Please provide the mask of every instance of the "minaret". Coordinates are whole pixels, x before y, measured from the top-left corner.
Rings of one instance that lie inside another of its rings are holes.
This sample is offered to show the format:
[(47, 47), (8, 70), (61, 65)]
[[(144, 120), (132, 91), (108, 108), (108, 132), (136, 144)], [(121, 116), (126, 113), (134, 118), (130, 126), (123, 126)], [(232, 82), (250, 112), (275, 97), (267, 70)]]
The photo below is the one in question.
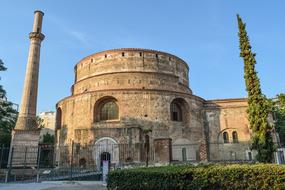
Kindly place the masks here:
[(31, 33), (29, 34), (30, 42), (29, 52), (27, 64), (23, 91), (20, 109), (18, 118), (15, 129), (18, 130), (31, 130), (36, 129), (36, 112), (37, 104), (38, 82), (39, 75), (40, 53), (41, 43), (45, 36), (41, 33), (42, 27), (42, 21), (44, 13), (38, 10), (34, 12), (34, 20), (33, 29)]
[(16, 167), (24, 167), (28, 166), (33, 167), (37, 165), (38, 153), (38, 148), (40, 136), (40, 129), (37, 128), (36, 117), (37, 100), (38, 86), (39, 70), (40, 56), (40, 51), (41, 43), (45, 36), (41, 33), (42, 25), (42, 21), (44, 13), (40, 11), (35, 11), (34, 18), (33, 31), (29, 34), (30, 42), (29, 52), (24, 83), (24, 85), (21, 104), (17, 122), (15, 128), (12, 133), (12, 139), (10, 148), (9, 159), (9, 165)]

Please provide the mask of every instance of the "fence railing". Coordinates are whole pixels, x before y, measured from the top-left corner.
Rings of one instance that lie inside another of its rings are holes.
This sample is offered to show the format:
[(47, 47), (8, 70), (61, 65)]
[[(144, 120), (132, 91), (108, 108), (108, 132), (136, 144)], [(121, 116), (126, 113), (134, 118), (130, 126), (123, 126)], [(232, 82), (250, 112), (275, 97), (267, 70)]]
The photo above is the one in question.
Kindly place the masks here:
[[(67, 168), (71, 167), (84, 169), (89, 168), (93, 168), (93, 170), (100, 170), (101, 162), (105, 159), (110, 160), (111, 167), (119, 167), (129, 165), (143, 165), (146, 161), (147, 156), (150, 164), (154, 164), (155, 156), (155, 151), (153, 146), (150, 146), (147, 154), (144, 143), (130, 144), (118, 144), (96, 145), (82, 145), (74, 143), (72, 146), (42, 145), (37, 147), (33, 146), (15, 146), (10, 149), (9, 147), (0, 147), (0, 168), (9, 168), (9, 163), (12, 168), (52, 168), (56, 167), (63, 168)], [(212, 143), (208, 144), (208, 161), (216, 162), (229, 161), (251, 161), (254, 157), (254, 151), (250, 151), (250, 142), (241, 142), (239, 143)], [(196, 143), (192, 144), (173, 144), (171, 148), (172, 157), (172, 162), (199, 162), (200, 160), (199, 152), (200, 144)], [(10, 154), (10, 163), (9, 160), (9, 152)]]
[[(112, 144), (90, 145), (81, 145), (73, 142), (71, 146), (62, 146), (43, 144), (36, 146), (28, 146), (0, 147), (0, 182), (9, 181), (28, 181), (55, 180), (81, 179), (90, 180), (99, 180), (101, 175), (102, 165), (102, 160), (108, 160), (111, 169), (130, 167), (145, 167), (147, 161), (149, 166), (153, 166), (159, 165), (159, 163), (155, 163), (156, 157), (155, 147), (151, 146), (147, 148), (144, 143), (130, 144)], [(255, 152), (250, 149), (250, 142), (241, 142), (237, 143), (208, 143), (208, 161), (215, 163), (243, 163), (254, 162)], [(192, 144), (172, 144), (170, 152), (171, 152), (171, 164), (181, 164), (196, 163), (200, 162), (200, 144), (194, 143)], [(285, 149), (279, 150), (277, 156), (280, 163), (284, 163)]]
[(8, 163), (9, 156), (9, 152), (10, 148), (8, 147), (4, 147), (4, 146), (3, 144), (0, 148), (0, 168), (6, 168)]

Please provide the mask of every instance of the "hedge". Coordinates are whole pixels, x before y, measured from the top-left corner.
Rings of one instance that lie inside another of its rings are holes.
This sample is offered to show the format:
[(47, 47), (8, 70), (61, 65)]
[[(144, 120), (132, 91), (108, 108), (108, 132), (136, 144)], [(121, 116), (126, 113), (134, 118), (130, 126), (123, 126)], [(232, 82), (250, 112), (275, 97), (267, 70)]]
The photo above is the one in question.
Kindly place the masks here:
[(278, 190), (285, 189), (285, 165), (261, 164), (250, 165), (246, 164), (238, 165), (237, 163), (232, 165), (215, 165), (193, 166), (173, 166), (155, 167), (145, 168), (127, 169), (111, 171), (108, 176), (108, 181), (107, 188), (110, 190), (189, 190), (193, 189), (210, 190), (230, 189), (232, 190), (255, 189), (261, 190), (264, 189), (274, 189)]

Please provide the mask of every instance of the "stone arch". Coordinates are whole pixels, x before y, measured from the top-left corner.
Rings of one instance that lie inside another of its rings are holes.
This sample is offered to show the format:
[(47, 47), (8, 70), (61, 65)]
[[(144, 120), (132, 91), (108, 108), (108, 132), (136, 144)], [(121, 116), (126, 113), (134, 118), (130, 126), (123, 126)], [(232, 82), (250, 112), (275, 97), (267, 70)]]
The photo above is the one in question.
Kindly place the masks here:
[(183, 122), (187, 122), (188, 120), (189, 106), (185, 99), (183, 98), (175, 98), (171, 101), (170, 106), (170, 120), (172, 121)]
[(239, 141), (238, 137), (239, 135), (239, 130), (236, 128), (227, 128), (222, 130), (221, 130), (218, 135), (217, 138), (218, 142), (223, 144), (226, 143), (238, 143)]
[(110, 163), (113, 164), (118, 164), (119, 162), (119, 146), (116, 140), (110, 137), (102, 137), (95, 142), (93, 148), (93, 155), (97, 168), (100, 169), (101, 165), (100, 167), (101, 160), (100, 160), (102, 152), (103, 153), (109, 153), (111, 158), (110, 159)]
[(119, 119), (119, 107), (117, 99), (111, 96), (105, 96), (96, 101), (95, 106), (94, 104), (93, 112), (94, 122), (110, 120), (115, 120)]
[(238, 133), (235, 129), (233, 132), (232, 130), (232, 139), (233, 143), (238, 143)]
[(225, 131), (222, 133), (223, 139), (224, 144), (225, 143), (229, 143), (229, 135), (227, 131)]

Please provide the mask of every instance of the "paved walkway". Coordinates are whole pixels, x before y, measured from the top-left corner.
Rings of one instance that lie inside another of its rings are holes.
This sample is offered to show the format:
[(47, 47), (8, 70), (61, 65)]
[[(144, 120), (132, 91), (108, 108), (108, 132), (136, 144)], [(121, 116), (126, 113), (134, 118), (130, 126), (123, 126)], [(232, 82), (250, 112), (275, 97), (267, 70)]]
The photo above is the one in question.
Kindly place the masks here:
[(51, 182), (33, 183), (18, 183), (0, 184), (0, 190), (107, 190), (106, 186), (103, 185), (101, 181), (49, 181)]

